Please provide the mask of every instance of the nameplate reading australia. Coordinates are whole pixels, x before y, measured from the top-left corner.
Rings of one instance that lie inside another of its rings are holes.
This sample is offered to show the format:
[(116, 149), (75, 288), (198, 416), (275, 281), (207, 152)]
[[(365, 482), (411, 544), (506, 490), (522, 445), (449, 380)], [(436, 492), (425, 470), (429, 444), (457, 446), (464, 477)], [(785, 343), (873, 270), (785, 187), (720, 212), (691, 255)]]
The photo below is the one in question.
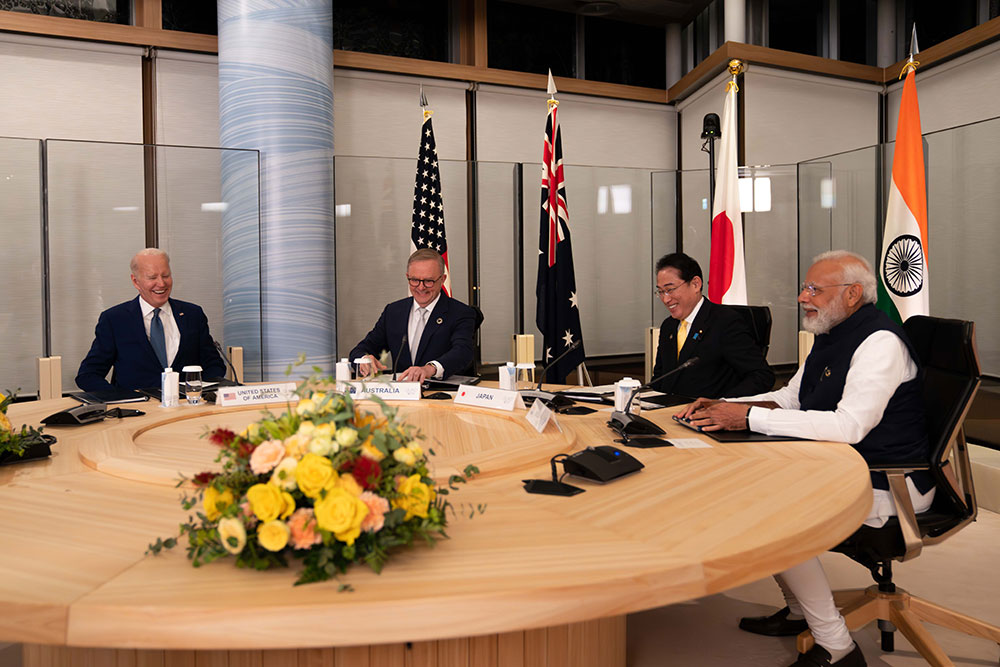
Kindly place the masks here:
[(525, 406), (520, 394), (516, 391), (497, 389), (468, 385), (460, 385), (454, 399), (455, 404), (469, 405), (511, 411), (518, 407), (523, 409)]
[(421, 396), (420, 382), (370, 382), (354, 381), (346, 384), (347, 391), (353, 399), (358, 400), (376, 396), (384, 400), (419, 400)]
[(216, 404), (223, 406), (246, 405), (297, 401), (298, 397), (294, 393), (297, 386), (295, 382), (274, 383), (234, 387), (222, 387), (217, 390)]

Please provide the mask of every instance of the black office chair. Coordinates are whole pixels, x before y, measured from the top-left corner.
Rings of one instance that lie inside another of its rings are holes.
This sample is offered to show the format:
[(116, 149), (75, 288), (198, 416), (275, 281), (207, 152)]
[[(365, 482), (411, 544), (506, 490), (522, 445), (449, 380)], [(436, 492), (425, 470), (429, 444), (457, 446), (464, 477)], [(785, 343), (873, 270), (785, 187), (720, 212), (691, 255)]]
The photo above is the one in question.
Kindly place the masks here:
[(481, 360), (481, 349), (479, 331), (484, 319), (483, 311), (478, 306), (469, 305), (475, 312), (475, 327), (474, 331), (475, 347), (474, 357), (472, 363), (460, 374), (464, 375), (477, 376)]
[[(967, 448), (962, 425), (980, 383), (980, 370), (975, 343), (973, 322), (912, 315), (903, 325), (917, 352), (924, 372), (923, 401), (928, 422), (931, 460), (885, 466), (871, 465), (872, 470), (886, 471), (898, 513), (879, 529), (864, 526), (834, 549), (869, 568), (877, 584), (868, 588), (834, 592), (834, 598), (852, 632), (876, 619), (882, 632), (882, 650), (892, 652), (895, 628), (899, 630), (931, 665), (952, 665), (939, 645), (921, 624), (921, 620), (1000, 643), (1000, 628), (915, 597), (893, 585), (891, 560), (905, 561), (918, 556), (923, 546), (943, 541), (976, 519), (977, 508)], [(934, 478), (937, 490), (931, 509), (918, 515), (914, 514), (904, 475), (915, 470), (927, 470)], [(798, 635), (798, 649), (803, 652), (812, 647), (813, 639), (808, 631)]]
[(728, 307), (735, 309), (745, 319), (753, 334), (754, 339), (762, 351), (765, 359), (769, 349), (769, 344), (772, 326), (772, 319), (769, 307), (765, 306), (753, 306), (733, 305)]

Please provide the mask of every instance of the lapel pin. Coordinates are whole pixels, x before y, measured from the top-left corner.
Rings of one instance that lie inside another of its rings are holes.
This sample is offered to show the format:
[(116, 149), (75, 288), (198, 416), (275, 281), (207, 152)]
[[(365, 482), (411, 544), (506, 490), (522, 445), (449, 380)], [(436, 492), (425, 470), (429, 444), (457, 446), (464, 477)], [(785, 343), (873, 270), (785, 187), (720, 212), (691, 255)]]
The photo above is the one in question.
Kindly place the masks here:
[(830, 367), (826, 367), (823, 372), (823, 376), (826, 377), (830, 377), (831, 375), (831, 370), (828, 368)]
[(443, 318), (440, 317), (436, 319), (436, 324), (441, 325), (443, 322)]

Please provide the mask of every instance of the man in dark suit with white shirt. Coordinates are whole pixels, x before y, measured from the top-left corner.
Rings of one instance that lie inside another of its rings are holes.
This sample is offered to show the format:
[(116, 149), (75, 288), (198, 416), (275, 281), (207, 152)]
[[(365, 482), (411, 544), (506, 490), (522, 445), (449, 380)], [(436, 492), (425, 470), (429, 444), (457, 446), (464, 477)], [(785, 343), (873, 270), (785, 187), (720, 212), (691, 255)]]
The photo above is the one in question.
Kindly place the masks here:
[(773, 386), (774, 376), (743, 317), (731, 308), (711, 302), (702, 296), (703, 277), (700, 267), (694, 259), (683, 253), (672, 253), (660, 258), (656, 265), (657, 286), (655, 292), (670, 313), (661, 325), (658, 348), (652, 377), (658, 377), (694, 357), (699, 357), (699, 363), (659, 382), (654, 388), (662, 392), (691, 397), (713, 397), (738, 396), (766, 391)]
[[(166, 366), (178, 371), (184, 366), (197, 365), (203, 367), (203, 376), (208, 378), (225, 376), (226, 368), (210, 334), (207, 319), (202, 309), (195, 304), (170, 298), (173, 283), (168, 254), (156, 248), (147, 248), (134, 255), (130, 264), (132, 282), (139, 294), (136, 298), (113, 307), (101, 313), (95, 332), (95, 340), (80, 366), (76, 380), (77, 386), (86, 391), (145, 388), (159, 386), (161, 373)], [(113, 372), (110, 382), (105, 378), (112, 368)]]
[(398, 380), (421, 382), (430, 378), (441, 379), (467, 370), (474, 358), (474, 335), (476, 324), (476, 313), (474, 309), (442, 293), (445, 271), (444, 260), (433, 250), (423, 248), (414, 252), (408, 259), (406, 274), (411, 296), (389, 304), (384, 309), (374, 327), (350, 353), (351, 358), (368, 357), (372, 372), (388, 369), (377, 358), (386, 350), (399, 357), (394, 360), (394, 367), (400, 371)]

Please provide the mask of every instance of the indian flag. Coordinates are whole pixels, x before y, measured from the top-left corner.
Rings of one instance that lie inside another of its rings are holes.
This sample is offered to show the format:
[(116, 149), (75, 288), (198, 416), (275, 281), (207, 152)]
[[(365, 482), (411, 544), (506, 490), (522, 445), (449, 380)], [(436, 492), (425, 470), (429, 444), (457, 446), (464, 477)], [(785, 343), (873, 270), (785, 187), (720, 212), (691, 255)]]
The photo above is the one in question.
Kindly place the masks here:
[(900, 107), (882, 250), (878, 271), (878, 307), (899, 323), (913, 315), (929, 315), (929, 304), (927, 215), (924, 156), (914, 69), (911, 65), (905, 79)]

